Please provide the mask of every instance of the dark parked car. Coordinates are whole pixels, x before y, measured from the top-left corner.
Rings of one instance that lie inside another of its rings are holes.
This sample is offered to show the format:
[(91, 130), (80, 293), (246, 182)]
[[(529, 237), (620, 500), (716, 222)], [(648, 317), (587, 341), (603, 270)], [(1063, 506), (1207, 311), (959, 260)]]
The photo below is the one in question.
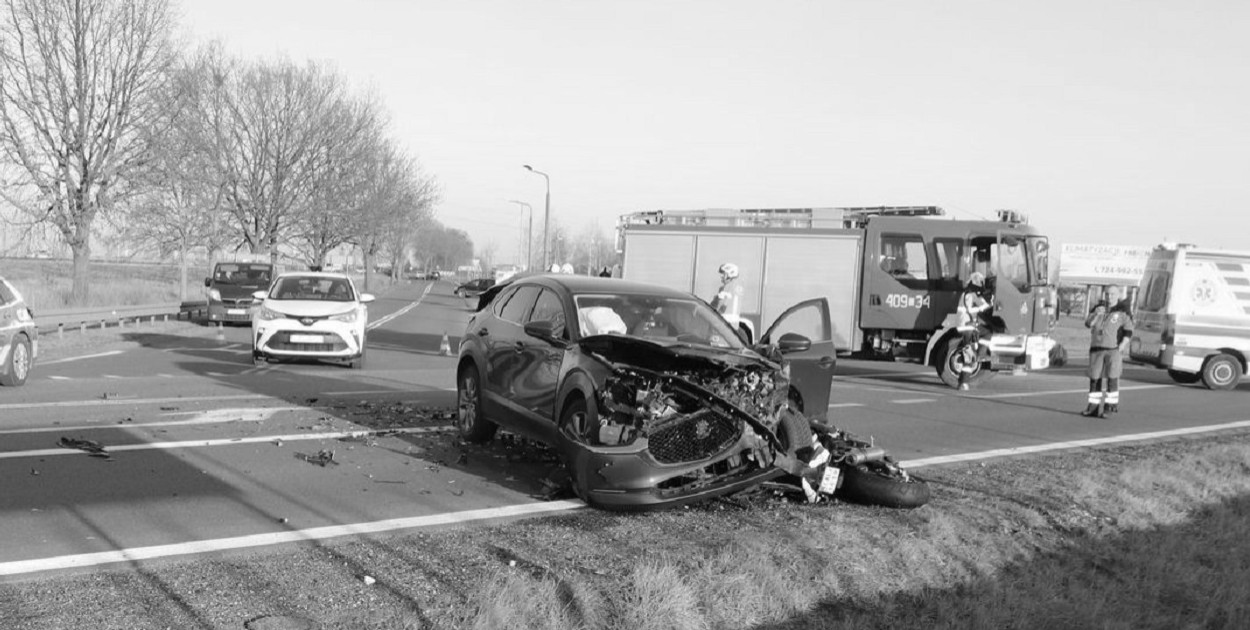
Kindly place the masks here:
[(456, 287), (454, 291), (455, 295), (466, 298), (471, 298), (476, 297), (496, 284), (494, 278), (479, 278), (464, 283)]
[(460, 432), (468, 441), (489, 441), (499, 426), (554, 446), (569, 467), (576, 493), (593, 506), (616, 509), (637, 509), (674, 505), (730, 493), (782, 475), (782, 461), (812, 444), (812, 430), (802, 411), (823, 418), (828, 402), (834, 355), (828, 306), (823, 298), (802, 303), (786, 311), (753, 348), (748, 348), (721, 316), (700, 299), (681, 291), (615, 279), (562, 275), (537, 275), (511, 281), (491, 291), (491, 301), (470, 320), (460, 346), (457, 379)]

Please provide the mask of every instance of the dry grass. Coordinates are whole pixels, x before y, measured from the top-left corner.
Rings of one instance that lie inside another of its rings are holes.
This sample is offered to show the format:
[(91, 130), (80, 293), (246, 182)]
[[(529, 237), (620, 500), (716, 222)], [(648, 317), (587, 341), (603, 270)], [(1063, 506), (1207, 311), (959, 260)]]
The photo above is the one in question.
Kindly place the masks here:
[[(172, 264), (127, 264), (94, 262), (91, 267), (91, 280), (88, 306), (113, 306), (169, 303), (179, 301), (179, 268)], [(71, 305), (72, 283), (72, 264), (69, 260), (47, 259), (36, 260), (18, 259), (0, 259), (0, 274), (16, 286), (36, 314), (42, 311), (67, 308)], [(203, 291), (203, 269), (189, 269), (188, 273), (187, 290), (188, 299), (201, 299)]]
[[(752, 523), (715, 534), (707, 547), (690, 544), (690, 522), (677, 540), (651, 539), (653, 544), (598, 537), (594, 546), (611, 545), (628, 558), (628, 548), (645, 555), (583, 600), (561, 591), (562, 574), (554, 570), (537, 579), (525, 573), (501, 573), (473, 599), (482, 602), (474, 628), (497, 627), (530, 617), (546, 628), (1041, 628), (1250, 628), (1250, 552), (1244, 541), (1250, 525), (1250, 447), (1235, 441), (1180, 454), (1168, 446), (1106, 457), (1098, 466), (1073, 465), (1069, 456), (935, 473), (939, 501), (912, 513), (839, 506), (838, 510), (808, 506), (789, 523)], [(755, 506), (741, 516), (751, 522), (765, 506)]]

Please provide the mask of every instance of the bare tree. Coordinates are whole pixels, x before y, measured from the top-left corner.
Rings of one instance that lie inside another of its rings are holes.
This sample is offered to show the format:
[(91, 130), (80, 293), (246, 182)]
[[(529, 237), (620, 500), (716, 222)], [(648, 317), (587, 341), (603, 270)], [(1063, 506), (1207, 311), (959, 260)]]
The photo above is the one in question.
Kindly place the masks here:
[(4, 0), (0, 7), (0, 157), (14, 165), (15, 180), (0, 187), (0, 196), (36, 221), (52, 223), (73, 253), (73, 304), (87, 303), (92, 233), (96, 218), (113, 212), (117, 201), (133, 194), (131, 172), (147, 155), (146, 136), (139, 131), (157, 115), (159, 102), (154, 96), (162, 90), (171, 56), (171, 15), (167, 0)]
[(314, 177), (323, 164), (324, 132), (322, 128), (335, 104), (342, 98), (343, 87), (337, 77), (314, 63), (299, 66), (288, 61), (243, 63), (220, 59), (212, 73), (213, 92), (205, 101), (207, 118), (214, 128), (212, 152), (220, 180), (225, 182), (224, 193), (235, 228), (253, 253), (267, 252), (276, 263), (279, 245), (287, 241), (312, 205), (308, 202)]

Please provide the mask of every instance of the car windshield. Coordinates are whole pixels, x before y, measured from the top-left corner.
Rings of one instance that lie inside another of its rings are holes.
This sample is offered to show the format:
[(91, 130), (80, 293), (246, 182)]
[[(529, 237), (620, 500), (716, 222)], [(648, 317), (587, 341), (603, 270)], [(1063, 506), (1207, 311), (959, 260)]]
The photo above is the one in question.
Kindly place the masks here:
[(217, 264), (214, 273), (214, 281), (223, 284), (243, 284), (264, 285), (270, 282), (270, 266), (264, 265), (236, 264)]
[(719, 315), (704, 303), (692, 298), (678, 298), (648, 295), (614, 294), (582, 294), (574, 296), (582, 337), (605, 334), (617, 334), (652, 340), (662, 343), (675, 342), (704, 345), (722, 348), (740, 349), (744, 347), (742, 341)]
[(354, 292), (349, 282), (344, 278), (310, 277), (297, 276), (293, 277), (280, 277), (269, 293), (269, 298), (277, 300), (314, 300), (348, 302), (355, 301)]

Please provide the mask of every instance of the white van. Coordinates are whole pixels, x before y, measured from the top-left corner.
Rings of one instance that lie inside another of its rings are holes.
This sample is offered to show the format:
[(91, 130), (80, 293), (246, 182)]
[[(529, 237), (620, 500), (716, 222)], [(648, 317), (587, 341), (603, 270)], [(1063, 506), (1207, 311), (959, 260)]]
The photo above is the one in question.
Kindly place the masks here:
[(1148, 260), (1139, 288), (1134, 314), (1137, 325), (1130, 352), (1133, 360), (1166, 369), (1171, 377), (1180, 384), (1201, 382), (1210, 389), (1232, 389), (1247, 370), (1247, 360), (1250, 356), (1250, 252), (1202, 249), (1189, 245), (1164, 244), (1155, 249)]

